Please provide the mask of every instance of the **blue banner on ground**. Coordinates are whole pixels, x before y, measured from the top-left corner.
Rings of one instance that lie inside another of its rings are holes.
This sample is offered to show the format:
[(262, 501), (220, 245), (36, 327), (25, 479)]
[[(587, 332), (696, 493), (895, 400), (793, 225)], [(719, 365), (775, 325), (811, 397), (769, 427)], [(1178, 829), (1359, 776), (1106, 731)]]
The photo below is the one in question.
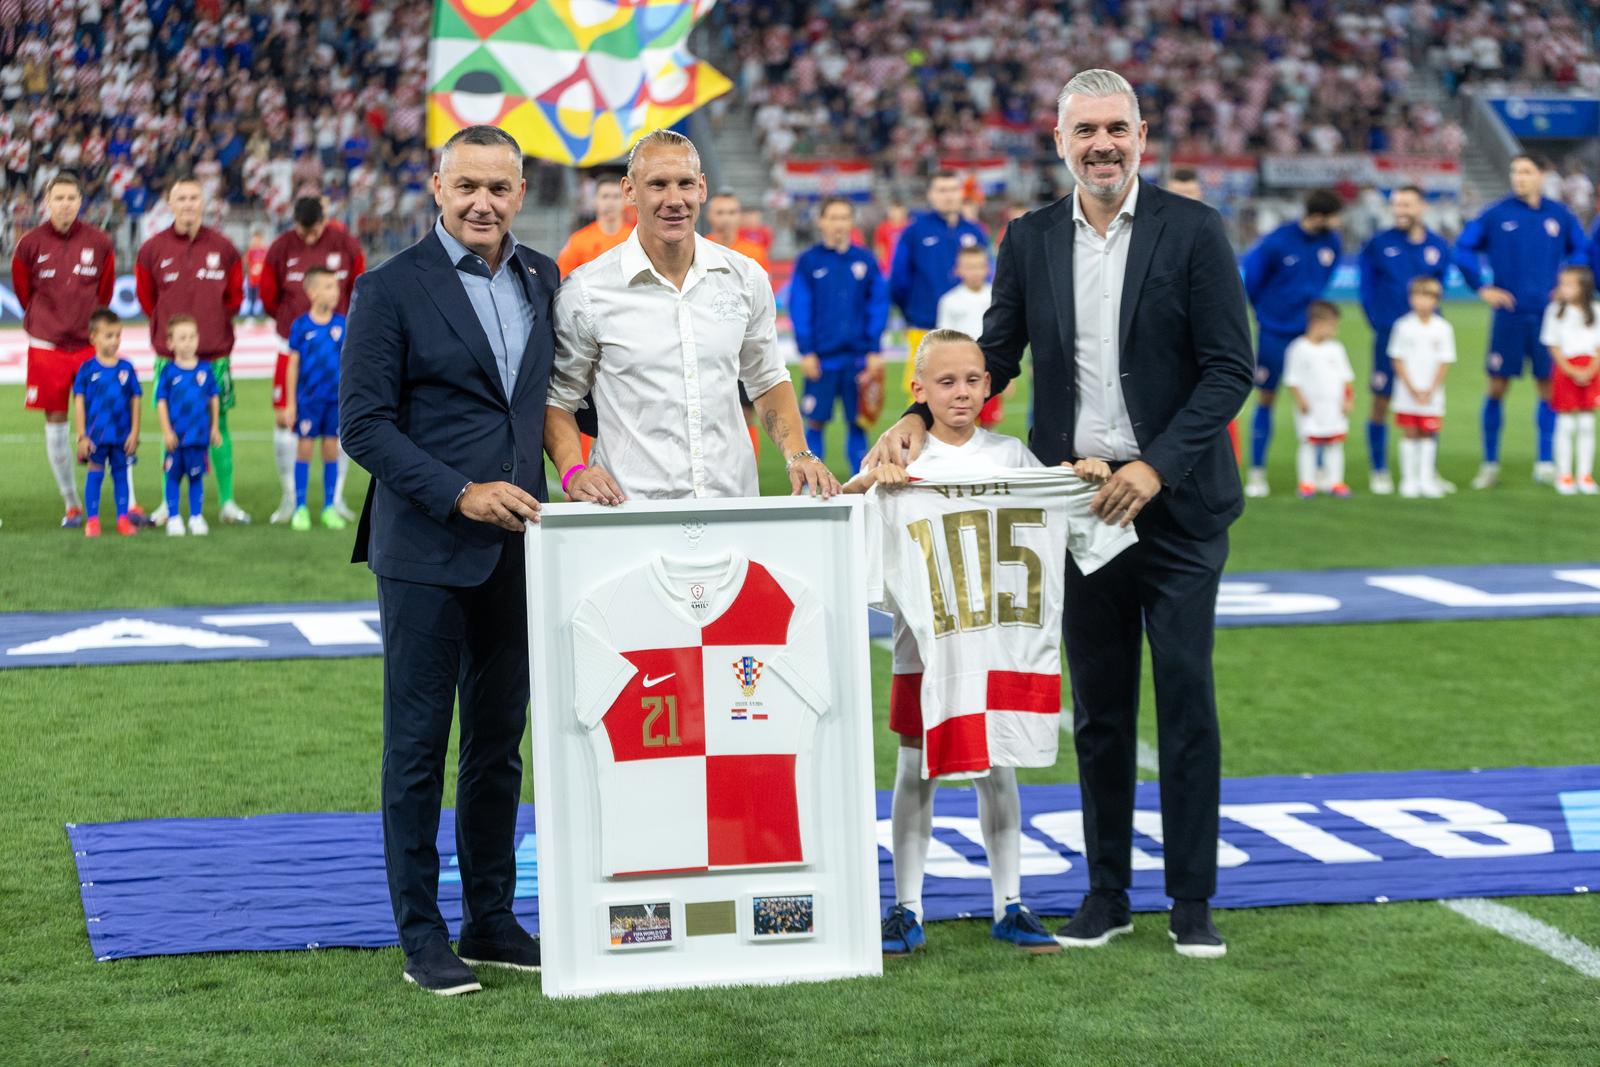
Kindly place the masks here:
[[(0, 613), (0, 668), (94, 665), (220, 660), (376, 656), (382, 649), (375, 602), (244, 605), (71, 613)], [(1600, 563), (1415, 568), (1378, 571), (1344, 570), (1228, 574), (1221, 584), (1217, 621), (1221, 627), (1461, 620), (1600, 614)], [(870, 626), (874, 638), (889, 635), (888, 617), (875, 612)]]
[[(1434, 771), (1233, 779), (1223, 782), (1218, 908), (1589, 892), (1600, 889), (1600, 765), (1463, 772)], [(380, 820), (375, 813), (329, 813), (67, 825), (80, 879), (90, 945), (97, 960), (194, 952), (388, 946), (396, 943), (384, 872)], [(1024, 900), (1043, 915), (1069, 914), (1087, 889), (1079, 795), (1076, 786), (1024, 786), (1022, 790)], [(923, 903), (930, 920), (990, 914), (990, 890), (972, 789), (949, 787), (938, 791)], [(1136, 796), (1132, 902), (1136, 911), (1165, 909), (1157, 786), (1143, 782)], [(516, 912), (530, 930), (537, 930), (537, 867), (532, 809), (524, 804), (518, 817)], [(441, 907), (454, 935), (460, 922), (460, 881), (455, 865), (453, 812), (446, 811), (440, 827)], [(881, 893), (886, 906), (894, 900), (889, 822), (890, 793), (878, 792)]]

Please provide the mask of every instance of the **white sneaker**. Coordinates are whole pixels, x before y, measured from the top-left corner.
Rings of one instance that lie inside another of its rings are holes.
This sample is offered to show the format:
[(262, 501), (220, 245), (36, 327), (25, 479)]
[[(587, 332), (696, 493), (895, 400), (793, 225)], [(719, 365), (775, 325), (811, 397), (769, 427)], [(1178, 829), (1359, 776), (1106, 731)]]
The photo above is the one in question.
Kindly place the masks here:
[(182, 536), (186, 533), (183, 521), (180, 517), (172, 516), (167, 519), (165, 523), (166, 532), (168, 536)]
[(1400, 486), (1398, 494), (1401, 498), (1408, 499), (1414, 499), (1422, 497), (1421, 487), (1414, 483), (1406, 482), (1402, 482)]
[(1555, 488), (1558, 494), (1564, 496), (1573, 496), (1578, 494), (1577, 484), (1575, 480), (1572, 476), (1569, 475), (1558, 478), (1555, 482)]
[(1554, 462), (1536, 462), (1533, 471), (1533, 479), (1537, 484), (1548, 485), (1554, 485), (1558, 479)]
[(166, 505), (163, 501), (149, 516), (149, 521), (152, 526), (157, 526), (167, 524), (169, 520), (169, 513)]
[(1593, 476), (1587, 475), (1580, 477), (1578, 483), (1578, 488), (1581, 495), (1600, 495), (1600, 487)]
[(1369, 478), (1369, 491), (1375, 495), (1392, 495), (1395, 491), (1395, 486), (1392, 474), (1388, 470), (1372, 472)]
[(296, 506), (293, 496), (285, 496), (277, 507), (271, 514), (269, 518), (269, 524), (283, 524), (288, 522), (293, 516)]
[(251, 523), (251, 518), (233, 499), (223, 503), (219, 509), (219, 517), (222, 522), (230, 524), (247, 524)]
[(1479, 471), (1472, 481), (1470, 486), (1477, 491), (1497, 486), (1499, 477), (1499, 464), (1486, 462), (1480, 466)]
[(1247, 498), (1263, 498), (1269, 495), (1270, 490), (1264, 469), (1259, 468), (1251, 468), (1248, 474), (1244, 492)]
[(1436, 480), (1430, 480), (1424, 482), (1420, 488), (1420, 494), (1423, 498), (1432, 499), (1439, 499), (1445, 496), (1446, 492), (1442, 486)]
[(347, 522), (357, 522), (358, 516), (348, 505), (343, 498), (336, 498), (333, 504), (332, 509), (339, 517)]
[(206, 536), (209, 532), (209, 527), (203, 515), (195, 514), (189, 518), (188, 528), (190, 533), (195, 536)]
[(1455, 483), (1443, 478), (1438, 478), (1435, 483), (1442, 491), (1446, 495), (1453, 494), (1458, 491), (1458, 487)]

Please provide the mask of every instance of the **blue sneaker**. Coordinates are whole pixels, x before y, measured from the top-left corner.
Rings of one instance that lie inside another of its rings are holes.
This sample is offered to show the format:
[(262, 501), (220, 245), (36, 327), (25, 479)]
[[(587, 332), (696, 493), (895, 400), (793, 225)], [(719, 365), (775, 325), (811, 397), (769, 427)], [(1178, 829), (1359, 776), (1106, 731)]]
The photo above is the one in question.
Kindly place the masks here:
[(1035, 954), (1047, 954), (1061, 952), (1061, 947), (1034, 914), (1020, 903), (1006, 905), (1004, 917), (992, 926), (992, 935), (994, 939), (1010, 943), (1019, 950)]
[(925, 938), (922, 926), (910, 909), (898, 904), (889, 911), (882, 924), (883, 954), (896, 956), (909, 955), (925, 947)]

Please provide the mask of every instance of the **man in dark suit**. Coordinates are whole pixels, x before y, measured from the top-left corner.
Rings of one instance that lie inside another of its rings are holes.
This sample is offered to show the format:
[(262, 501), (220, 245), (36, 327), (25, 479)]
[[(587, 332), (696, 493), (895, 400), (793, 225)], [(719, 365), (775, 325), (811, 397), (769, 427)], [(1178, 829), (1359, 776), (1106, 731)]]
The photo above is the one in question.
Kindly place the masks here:
[[(1030, 447), (1049, 466), (1091, 457), (1110, 460), (1115, 473), (1094, 498), (1093, 511), (1108, 523), (1135, 524), (1141, 541), (1089, 578), (1068, 559), (1064, 619), (1091, 891), (1057, 940), (1070, 947), (1096, 947), (1132, 929), (1129, 902), (1141, 640), (1148, 633), (1154, 670), (1167, 893), (1175, 899), (1169, 928), (1180, 954), (1219, 957), (1226, 949), (1210, 918), (1208, 898), (1215, 893), (1220, 753), (1212, 671), (1215, 601), (1228, 546), (1227, 527), (1244, 509), (1238, 469), (1225, 429), (1249, 394), (1253, 365), (1244, 293), (1233, 253), (1215, 209), (1138, 181), (1146, 130), (1131, 86), (1113, 71), (1079, 73), (1062, 91), (1055, 135), (1059, 153), (1077, 181), (1073, 195), (1012, 222), (1001, 245), (981, 343), (996, 394), (1019, 374), (1023, 349), (1032, 344), (1034, 421)], [(920, 448), (926, 425), (915, 408), (883, 437), (870, 460), (895, 462)]]
[[(373, 475), (359, 523), (353, 562), (366, 562), (377, 576), (384, 654), (384, 736), (382, 806), (387, 874), (408, 981), (443, 996), (480, 989), (468, 962), (537, 971), (540, 945), (513, 918), (515, 819), (521, 784), (521, 745), (529, 696), (523, 532), (547, 496), (541, 450), (546, 394), (554, 350), (552, 304), (560, 273), (551, 258), (516, 243), (509, 231), (525, 194), (520, 147), (499, 128), (474, 125), (448, 140), (432, 184), (441, 216), (428, 236), (357, 280), (342, 359), (340, 393), (341, 439), (350, 457)], [(459, 698), (461, 720), (455, 827), (462, 891), (460, 958), (452, 951), (437, 901), (440, 860), (436, 844), (453, 707)]]

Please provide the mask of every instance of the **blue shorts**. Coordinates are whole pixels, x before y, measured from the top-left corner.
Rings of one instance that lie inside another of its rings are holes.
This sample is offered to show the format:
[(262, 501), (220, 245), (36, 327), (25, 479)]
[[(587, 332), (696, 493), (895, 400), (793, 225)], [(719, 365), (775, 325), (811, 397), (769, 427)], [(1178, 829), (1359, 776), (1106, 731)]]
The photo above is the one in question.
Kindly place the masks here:
[(824, 357), (820, 360), (821, 376), (815, 381), (806, 381), (800, 412), (809, 421), (825, 424), (831, 420), (836, 402), (843, 404), (846, 423), (854, 424), (858, 413), (858, 389), (857, 376), (867, 367), (865, 354)]
[(209, 470), (209, 449), (203, 445), (180, 445), (177, 450), (168, 452), (164, 462), (164, 471), (195, 479), (203, 477)]
[(1492, 315), (1490, 341), (1485, 363), (1486, 372), (1492, 377), (1517, 378), (1522, 376), (1525, 363), (1531, 362), (1533, 376), (1540, 381), (1549, 380), (1552, 372), (1552, 360), (1547, 349), (1539, 340), (1542, 323), (1542, 312), (1527, 313), (1515, 311), (1495, 310)]
[(95, 444), (87, 461), (88, 464), (115, 469), (121, 469), (131, 464), (131, 460), (125, 453), (121, 445), (105, 444)]
[(1391, 397), (1394, 389), (1394, 380), (1392, 362), (1388, 353), (1388, 349), (1393, 327), (1391, 323), (1388, 327), (1374, 328), (1372, 371), (1369, 381), (1369, 388), (1372, 395), (1382, 397)]
[(337, 438), (339, 434), (339, 419), (338, 404), (336, 398), (307, 404), (297, 403), (295, 431), (300, 439)]
[(1297, 337), (1298, 333), (1281, 333), (1263, 328), (1259, 330), (1257, 364), (1255, 371), (1255, 384), (1258, 389), (1269, 391), (1277, 390), (1284, 368), (1287, 348)]

